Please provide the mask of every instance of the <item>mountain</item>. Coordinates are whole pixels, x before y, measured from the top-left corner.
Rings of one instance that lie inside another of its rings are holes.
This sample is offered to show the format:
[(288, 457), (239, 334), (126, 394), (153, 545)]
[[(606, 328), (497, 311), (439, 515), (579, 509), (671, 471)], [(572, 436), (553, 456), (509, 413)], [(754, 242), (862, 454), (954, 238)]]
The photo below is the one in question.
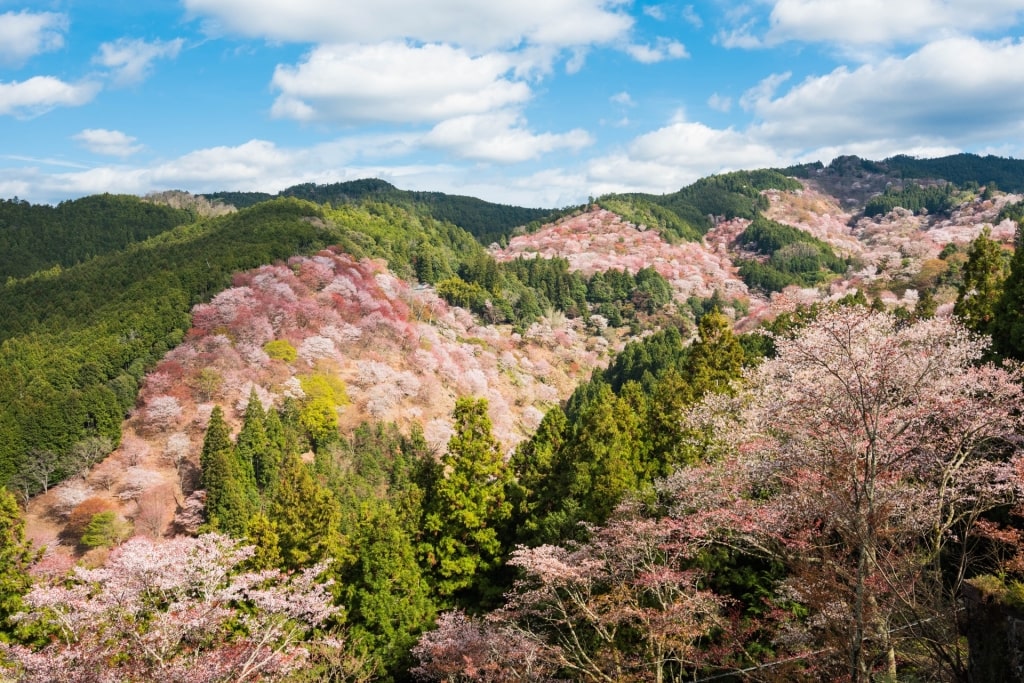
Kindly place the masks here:
[(362, 179), (331, 184), (306, 183), (286, 188), (277, 194), (234, 192), (214, 192), (206, 195), (211, 201), (227, 203), (242, 208), (277, 197), (291, 197), (308, 200), (319, 204), (330, 203), (336, 205), (372, 201), (399, 205), (424, 212), (436, 220), (452, 223), (467, 231), (484, 244), (496, 241), (516, 227), (539, 221), (557, 212), (549, 209), (516, 207), (488, 202), (472, 197), (433, 192), (400, 190), (388, 182), (377, 179)]

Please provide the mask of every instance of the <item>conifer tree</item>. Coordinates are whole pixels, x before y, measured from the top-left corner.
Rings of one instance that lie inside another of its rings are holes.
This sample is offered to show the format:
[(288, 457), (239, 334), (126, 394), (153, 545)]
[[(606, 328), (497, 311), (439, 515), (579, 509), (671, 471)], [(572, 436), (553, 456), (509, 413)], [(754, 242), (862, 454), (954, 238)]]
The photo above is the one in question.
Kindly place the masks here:
[(315, 481), (307, 467), (296, 453), (292, 452), (285, 455), (280, 467), (278, 479), (268, 506), (268, 517), (278, 537), (278, 545), (284, 568), (293, 569), (309, 566), (317, 562), (336, 556), (340, 549), (338, 534), (340, 511), (333, 494)]
[(994, 350), (1002, 355), (1016, 359), (1024, 359), (1024, 237), (1020, 223), (1018, 223), (1014, 253), (1010, 265), (1009, 274), (1004, 282), (1001, 295), (993, 310), (994, 318), (991, 330)]
[(435, 613), (428, 585), (416, 560), (415, 546), (404, 528), (399, 515), (387, 501), (370, 499), (361, 505), (360, 522), (353, 545), (356, 556), (341, 578), (351, 638), (380, 661), (383, 669), (392, 671), (398, 668), (408, 668), (409, 651), (417, 636), (431, 621)]
[(986, 227), (978, 237), (972, 242), (968, 252), (968, 260), (963, 268), (962, 275), (963, 279), (953, 313), (970, 329), (981, 334), (991, 334), (995, 311), (1008, 272), (1000, 244), (990, 238), (991, 231)]
[(266, 414), (264, 422), (264, 431), (267, 441), (267, 446), (265, 450), (254, 454), (254, 474), (257, 487), (262, 493), (266, 493), (272, 488), (278, 477), (278, 473), (284, 454), (288, 447), (285, 429), (276, 410), (271, 409)]
[(242, 478), (234, 452), (234, 446), (220, 406), (215, 406), (210, 417), (200, 458), (202, 473), (202, 485), (206, 492), (206, 520), (211, 528), (238, 538), (245, 536), (249, 519), (253, 511), (252, 503), (245, 494)]
[(744, 359), (743, 349), (738, 339), (733, 332), (727, 317), (716, 309), (701, 318), (698, 330), (698, 338), (693, 344), (689, 355), (687, 368), (694, 399), (708, 392), (719, 392), (727, 390), (730, 383), (740, 375)]
[(256, 474), (257, 463), (262, 466), (269, 453), (270, 443), (265, 430), (265, 424), (266, 416), (261, 402), (253, 389), (250, 394), (244, 416), (242, 427), (236, 439), (235, 456), (239, 466), (246, 495), (253, 500), (254, 504), (258, 503), (258, 480)]
[(22, 597), (28, 590), (32, 583), (28, 570), (38, 554), (32, 551), (30, 542), (25, 539), (23, 518), (14, 496), (5, 489), (0, 488), (0, 642), (5, 641), (8, 630), (8, 619), (20, 610)]
[(446, 598), (452, 598), (462, 590), (482, 587), (479, 576), (499, 565), (502, 553), (499, 530), (510, 515), (511, 507), (505, 497), (505, 488), (510, 474), (505, 464), (497, 442), (492, 435), (486, 399), (459, 398), (453, 413), (455, 432), (441, 461), (443, 472), (429, 494), (424, 517), (424, 542), (421, 546), (421, 554), (431, 572), (436, 591)]

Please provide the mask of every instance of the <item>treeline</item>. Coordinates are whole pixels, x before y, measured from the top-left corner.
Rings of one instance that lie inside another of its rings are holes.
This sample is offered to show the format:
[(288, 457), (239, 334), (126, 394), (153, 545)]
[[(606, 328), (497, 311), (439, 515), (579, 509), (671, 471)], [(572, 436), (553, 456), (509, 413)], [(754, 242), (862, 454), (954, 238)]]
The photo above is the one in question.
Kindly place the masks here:
[(35, 205), (19, 199), (0, 200), (0, 282), (10, 278), (22, 278), (37, 272), (54, 268), (66, 268), (104, 254), (121, 250), (133, 243), (139, 242), (177, 226), (191, 222), (195, 217), (189, 212), (147, 202), (133, 196), (103, 194), (62, 202), (56, 206)]
[(763, 259), (738, 259), (739, 274), (750, 287), (767, 292), (780, 291), (787, 286), (794, 284), (805, 286), (816, 284), (833, 275), (844, 273), (848, 266), (847, 261), (836, 256), (828, 244), (804, 231), (771, 220), (758, 215), (737, 239), (737, 243), (767, 258)]
[(674, 193), (659, 195), (635, 193), (604, 196), (598, 199), (599, 205), (620, 215), (634, 223), (658, 229), (670, 240), (697, 241), (712, 227), (712, 217), (752, 219), (768, 207), (768, 200), (760, 193), (766, 189), (795, 190), (802, 188), (800, 183), (774, 170), (736, 171), (734, 172), (706, 177)]
[[(472, 197), (434, 192), (401, 190), (381, 179), (362, 179), (330, 184), (307, 183), (289, 187), (275, 196), (304, 199), (319, 204), (343, 205), (370, 202), (397, 205), (440, 221), (458, 226), (472, 235), (482, 244), (487, 245), (509, 235), (513, 229), (548, 217), (554, 213), (551, 209), (520, 207), (489, 202)], [(271, 199), (272, 195), (264, 193), (216, 192), (205, 195), (212, 200), (217, 199), (240, 208)]]
[(868, 174), (880, 174), (908, 180), (942, 179), (960, 186), (974, 183), (987, 186), (993, 183), (1006, 192), (1024, 192), (1024, 160), (987, 155), (983, 157), (975, 154), (962, 153), (938, 158), (922, 159), (900, 154), (880, 161), (873, 161), (853, 156), (839, 156), (826, 166), (820, 162), (801, 164), (778, 170), (784, 175), (802, 178), (812, 178), (822, 172), (834, 175), (854, 176)]
[(148, 367), (182, 339), (189, 326), (189, 309), (229, 285), (232, 273), (336, 243), (338, 235), (326, 227), (319, 207), (296, 200), (277, 200), (233, 215), (176, 228), (123, 250), (98, 257), (50, 276), (11, 281), (0, 290), (0, 411), (0, 481), (32, 494), (73, 473), (69, 468), (82, 466), (80, 459), (68, 457), (78, 445), (101, 437), (116, 446), (122, 421), (134, 404), (139, 381)]

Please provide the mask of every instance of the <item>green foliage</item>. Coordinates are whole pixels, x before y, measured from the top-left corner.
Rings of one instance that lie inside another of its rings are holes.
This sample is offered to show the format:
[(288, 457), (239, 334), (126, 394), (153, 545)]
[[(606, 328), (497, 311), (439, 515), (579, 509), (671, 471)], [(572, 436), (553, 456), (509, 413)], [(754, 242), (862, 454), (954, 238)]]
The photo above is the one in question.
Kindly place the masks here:
[[(488, 244), (510, 234), (513, 229), (552, 215), (553, 210), (520, 207), (491, 203), (472, 197), (430, 192), (400, 190), (384, 180), (370, 178), (324, 185), (309, 183), (292, 186), (280, 192), (276, 197), (293, 197), (317, 203), (344, 207), (369, 203), (389, 204), (403, 207), (423, 217), (456, 225), (470, 234), (481, 244)], [(271, 195), (259, 193), (217, 192), (205, 195), (211, 200), (218, 199), (240, 208), (271, 199)]]
[(255, 511), (253, 496), (249, 492), (250, 485), (247, 474), (238, 459), (220, 406), (215, 406), (209, 420), (200, 457), (202, 487), (206, 492), (205, 514), (207, 523), (211, 529), (239, 538), (246, 537), (249, 520)]
[(655, 198), (646, 195), (629, 194), (600, 197), (597, 202), (600, 207), (613, 212), (635, 225), (656, 229), (668, 242), (685, 241), (699, 241), (706, 229), (706, 219), (691, 210), (683, 211), (681, 215), (670, 209), (657, 203)]
[(282, 361), (289, 364), (295, 362), (298, 356), (295, 347), (286, 340), (280, 339), (278, 340), (272, 340), (263, 345), (263, 349), (270, 358)]
[(477, 604), (487, 590), (485, 575), (498, 567), (502, 557), (502, 546), (498, 531), (510, 516), (511, 508), (504, 495), (510, 475), (496, 441), (492, 435), (486, 399), (459, 398), (453, 411), (454, 433), (441, 460), (441, 473), (428, 493), (423, 521), (423, 541), (419, 550), (429, 570), (432, 583), (437, 594), (448, 600), (468, 600), (470, 605)]
[(920, 159), (904, 155), (888, 158), (882, 163), (889, 169), (900, 174), (905, 178), (941, 178), (959, 185), (972, 181), (986, 185), (993, 181), (1006, 192), (1024, 192), (1024, 160), (987, 155), (983, 157), (975, 154), (962, 153), (944, 157), (929, 159)]
[(341, 513), (337, 500), (329, 490), (316, 481), (309, 469), (295, 452), (289, 452), (284, 455), (279, 471), (278, 480), (266, 505), (266, 513), (278, 538), (278, 552), (282, 558), (284, 568), (291, 569), (310, 566), (315, 563), (339, 556), (341, 547), (340, 528)]
[(38, 553), (33, 552), (31, 543), (25, 538), (24, 523), (21, 512), (13, 495), (5, 489), (0, 488), (0, 642), (6, 641), (10, 634), (11, 625), (8, 618), (20, 611), (22, 597), (31, 586), (32, 581), (28, 569), (38, 557)]
[(400, 515), (388, 502), (369, 498), (360, 503), (360, 523), (351, 540), (357, 555), (340, 576), (351, 639), (377, 663), (377, 668), (393, 673), (409, 669), (411, 661), (409, 652), (418, 635), (433, 619), (435, 610), (429, 586), (417, 563), (414, 543), (404, 527)]
[(193, 222), (194, 217), (190, 212), (148, 202), (133, 196), (103, 194), (62, 202), (55, 207), (47, 205), (34, 205), (18, 200), (0, 200), (0, 282), (13, 278), (25, 278), (37, 273), (39, 278), (51, 278), (59, 275), (61, 270), (101, 255), (122, 250), (132, 243), (136, 243), (180, 225)]
[(835, 255), (828, 244), (801, 230), (775, 222), (762, 216), (757, 216), (738, 238), (738, 243), (764, 256), (768, 256), (767, 260), (743, 259), (737, 260), (740, 275), (750, 287), (768, 292), (779, 291), (792, 284), (806, 286), (815, 284), (828, 277), (830, 273), (840, 274), (846, 271), (847, 263)]
[(993, 342), (993, 349), (1002, 356), (1024, 361), (1024, 249), (1021, 245), (1021, 230), (1018, 228), (1015, 249), (1010, 265), (1009, 273), (1002, 285), (1002, 292), (993, 309), (993, 320), (990, 328)]
[(885, 214), (897, 207), (906, 209), (916, 214), (926, 211), (932, 214), (948, 214), (953, 206), (953, 192), (956, 188), (951, 184), (923, 187), (917, 184), (909, 184), (900, 189), (891, 187), (884, 193), (868, 200), (864, 209), (864, 216), (872, 217)]
[(1001, 245), (990, 238), (991, 231), (986, 227), (982, 232), (970, 245), (967, 263), (963, 266), (962, 279), (953, 313), (970, 329), (981, 334), (990, 334), (994, 320), (994, 309), (1002, 293), (1003, 283), (1008, 273), (1008, 264)]
[(453, 277), (437, 283), (436, 291), (438, 295), (450, 304), (468, 309), (478, 313), (482, 311), (488, 299), (487, 291), (475, 282), (469, 284), (458, 277)]
[(703, 178), (675, 193), (657, 196), (642, 194), (612, 195), (598, 199), (599, 204), (613, 211), (622, 210), (622, 215), (629, 220), (660, 229), (671, 239), (697, 240), (713, 226), (708, 216), (721, 216), (727, 219), (738, 217), (752, 219), (768, 207), (767, 199), (760, 192), (768, 189), (791, 190), (802, 189), (800, 183), (774, 170), (756, 170), (727, 173)]
[(88, 548), (109, 547), (127, 538), (130, 533), (130, 525), (114, 511), (105, 511), (93, 515), (81, 538), (81, 544)]
[(507, 543), (556, 543), (581, 536), (580, 521), (601, 525), (626, 495), (644, 495), (653, 481), (703, 456), (699, 449), (700, 440), (687, 432), (681, 418), (685, 408), (708, 392), (731, 391), (731, 382), (740, 377), (747, 355), (725, 316), (714, 309), (702, 316), (696, 341), (687, 347), (678, 328), (667, 328), (627, 345), (604, 372), (596, 372), (589, 382), (579, 385), (563, 409), (555, 408), (548, 412), (534, 436), (519, 445), (511, 460), (516, 479), (508, 488), (508, 500), (514, 505)]

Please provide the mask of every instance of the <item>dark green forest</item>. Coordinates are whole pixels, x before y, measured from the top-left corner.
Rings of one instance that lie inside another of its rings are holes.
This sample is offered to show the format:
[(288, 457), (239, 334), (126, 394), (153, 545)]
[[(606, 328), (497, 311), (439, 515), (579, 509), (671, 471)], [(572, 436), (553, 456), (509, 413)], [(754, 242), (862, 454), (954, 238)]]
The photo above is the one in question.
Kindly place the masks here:
[(66, 268), (104, 254), (125, 249), (128, 245), (141, 241), (177, 226), (191, 222), (194, 218), (189, 212), (159, 205), (126, 195), (97, 195), (63, 202), (56, 206), (36, 205), (17, 199), (0, 201), (0, 281), (10, 278), (20, 278), (55, 267)]

